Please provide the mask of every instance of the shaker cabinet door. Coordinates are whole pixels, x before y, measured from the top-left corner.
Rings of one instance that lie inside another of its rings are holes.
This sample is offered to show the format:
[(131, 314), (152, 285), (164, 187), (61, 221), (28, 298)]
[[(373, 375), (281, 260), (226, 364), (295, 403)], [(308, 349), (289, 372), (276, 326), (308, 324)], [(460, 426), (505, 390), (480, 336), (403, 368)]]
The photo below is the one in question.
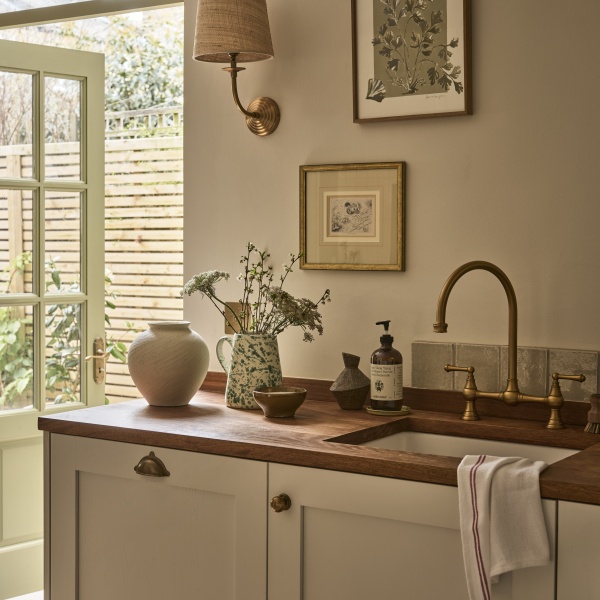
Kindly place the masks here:
[[(269, 513), (269, 600), (323, 600), (327, 598), (394, 600), (468, 599), (460, 538), (457, 488), (439, 485), (299, 467), (271, 464), (269, 468), (269, 499), (284, 493), (292, 499), (290, 509)], [(492, 600), (547, 600), (554, 597), (554, 563), (546, 567), (527, 569), (501, 576), (499, 582), (492, 586)], [(555, 502), (544, 501), (545, 518), (554, 539)]]
[(598, 560), (600, 556), (600, 506), (559, 501), (558, 539), (557, 600), (597, 600), (600, 594), (600, 573), (598, 569)]
[[(264, 600), (266, 596), (266, 513), (267, 465), (260, 462), (129, 444), (51, 434), (49, 440), (48, 500), (50, 512), (47, 600), (164, 600), (171, 597), (180, 600)], [(156, 458), (160, 460), (169, 474), (140, 475), (133, 468), (152, 451), (156, 454), (145, 461), (150, 473), (161, 474)]]

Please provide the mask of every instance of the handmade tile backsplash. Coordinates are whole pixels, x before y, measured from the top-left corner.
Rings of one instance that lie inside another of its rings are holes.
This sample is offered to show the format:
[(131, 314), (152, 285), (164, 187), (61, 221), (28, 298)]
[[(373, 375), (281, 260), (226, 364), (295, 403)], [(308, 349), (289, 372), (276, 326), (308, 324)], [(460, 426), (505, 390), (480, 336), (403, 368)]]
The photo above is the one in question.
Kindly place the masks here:
[[(467, 375), (461, 372), (445, 373), (444, 366), (449, 363), (461, 366), (473, 366), (478, 389), (486, 391), (502, 391), (506, 384), (508, 366), (508, 350), (506, 346), (497, 346), (451, 343), (423, 342), (418, 341), (412, 343), (412, 387), (432, 389), (445, 389), (462, 391)], [(588, 401), (591, 394), (600, 392), (598, 373), (600, 366), (600, 352), (590, 351), (519, 347), (517, 355), (517, 375), (521, 392), (533, 395), (546, 396), (551, 388), (551, 373), (572, 374), (584, 373), (586, 381), (582, 383), (561, 379), (561, 389), (566, 400), (577, 401)]]

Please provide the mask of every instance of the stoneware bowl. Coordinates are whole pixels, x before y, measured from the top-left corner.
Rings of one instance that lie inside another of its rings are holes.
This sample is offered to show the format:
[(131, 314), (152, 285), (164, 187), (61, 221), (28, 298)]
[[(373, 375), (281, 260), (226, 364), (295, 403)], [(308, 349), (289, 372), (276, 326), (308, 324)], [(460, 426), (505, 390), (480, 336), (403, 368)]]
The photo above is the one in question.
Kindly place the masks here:
[(253, 393), (255, 401), (260, 407), (266, 417), (275, 418), (293, 417), (297, 409), (301, 406), (305, 399), (306, 395), (306, 390), (301, 388), (285, 386), (280, 386), (270, 387), (262, 386), (255, 389)]

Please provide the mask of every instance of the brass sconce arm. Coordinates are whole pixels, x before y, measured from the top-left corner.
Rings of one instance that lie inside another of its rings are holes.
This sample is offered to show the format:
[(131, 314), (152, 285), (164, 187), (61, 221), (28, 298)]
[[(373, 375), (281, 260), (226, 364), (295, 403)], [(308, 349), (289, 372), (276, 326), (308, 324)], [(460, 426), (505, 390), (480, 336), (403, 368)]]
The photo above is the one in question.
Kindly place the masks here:
[(237, 85), (237, 73), (246, 69), (243, 67), (238, 67), (236, 62), (237, 54), (232, 52), (230, 55), (231, 62), (229, 67), (224, 67), (223, 71), (229, 72), (231, 76), (232, 93), (235, 104), (239, 111), (247, 117), (254, 118), (258, 118), (259, 114), (256, 112), (250, 112), (245, 109), (241, 103), (238, 92)]
[(246, 69), (237, 65), (237, 53), (230, 53), (230, 66), (222, 69), (230, 73), (231, 77), (232, 94), (235, 104), (238, 109), (246, 118), (246, 123), (249, 129), (258, 136), (265, 136), (271, 134), (278, 126), (280, 119), (280, 111), (276, 102), (270, 98), (266, 97), (260, 97), (253, 100), (249, 105), (248, 110), (244, 108), (239, 98), (237, 86), (237, 73)]

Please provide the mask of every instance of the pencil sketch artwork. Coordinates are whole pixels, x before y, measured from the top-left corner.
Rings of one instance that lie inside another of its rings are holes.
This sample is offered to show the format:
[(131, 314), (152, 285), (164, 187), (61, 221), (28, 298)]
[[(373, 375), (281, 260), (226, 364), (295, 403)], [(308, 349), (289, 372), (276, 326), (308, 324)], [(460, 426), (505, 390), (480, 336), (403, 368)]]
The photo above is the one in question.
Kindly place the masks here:
[(327, 195), (328, 216), (327, 223), (328, 228), (327, 235), (333, 237), (375, 237), (375, 197), (371, 195), (359, 196), (353, 196), (349, 195), (343, 196)]
[(459, 37), (448, 40), (447, 27), (447, 4), (454, 0), (373, 0), (373, 44), (374, 77), (368, 80), (366, 98), (381, 103), (387, 98), (396, 97), (448, 93), (462, 94), (464, 90), (461, 80), (462, 66), (453, 62), (453, 52), (460, 44)]

